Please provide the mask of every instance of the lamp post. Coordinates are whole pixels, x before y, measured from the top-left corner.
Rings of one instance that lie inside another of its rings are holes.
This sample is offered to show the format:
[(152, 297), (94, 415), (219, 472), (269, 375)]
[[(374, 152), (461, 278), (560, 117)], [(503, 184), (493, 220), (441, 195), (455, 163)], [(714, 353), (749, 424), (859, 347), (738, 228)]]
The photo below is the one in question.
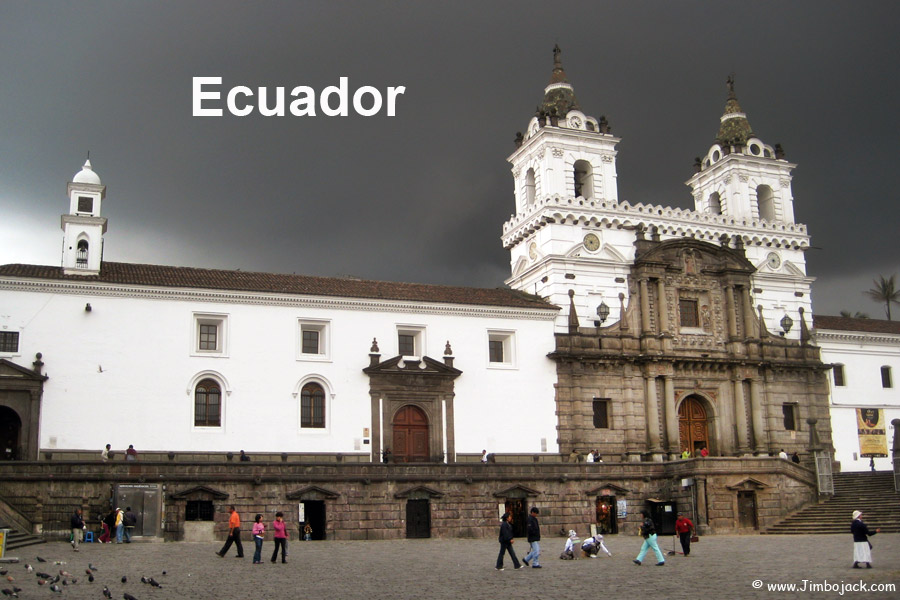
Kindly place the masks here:
[(600, 327), (609, 315), (610, 311), (609, 307), (604, 303), (606, 302), (602, 302), (597, 308), (596, 313), (599, 318), (600, 319), (595, 321), (595, 326)]

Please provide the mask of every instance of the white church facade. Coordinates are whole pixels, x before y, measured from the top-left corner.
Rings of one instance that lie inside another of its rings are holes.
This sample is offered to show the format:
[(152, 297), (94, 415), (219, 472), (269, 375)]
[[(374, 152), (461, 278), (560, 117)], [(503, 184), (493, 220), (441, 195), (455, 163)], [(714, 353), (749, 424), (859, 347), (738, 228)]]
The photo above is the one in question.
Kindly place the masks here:
[[(555, 48), (553, 72), (542, 103), (511, 155), (515, 212), (502, 227), (502, 243), (510, 253), (508, 288), (484, 289), (120, 263), (102, 256), (106, 188), (88, 161), (68, 186), (68, 211), (62, 218), (64, 245), (61, 266), (0, 265), (0, 402), (9, 457), (33, 462), (36, 472), (58, 459), (96, 457), (103, 445), (138, 448), (143, 470), (106, 475), (113, 490), (123, 482), (170, 481), (157, 510), (167, 539), (185, 539), (198, 502), (212, 505), (230, 497), (252, 513), (288, 501), (306, 502), (332, 538), (416, 537), (424, 529), (436, 535), (493, 535), (497, 506), (524, 517), (527, 506), (540, 502), (547, 526), (570, 528), (573, 519), (592, 522), (611, 534), (634, 526), (636, 507), (650, 502), (663, 515), (683, 506), (706, 531), (757, 531), (818, 495), (812, 450), (833, 453), (827, 363), (812, 339), (812, 304), (804, 254), (811, 244), (805, 226), (794, 221), (790, 161), (754, 134), (730, 84), (717, 136), (688, 181), (695, 210), (618, 201), (616, 143), (607, 120), (583, 113)], [(41, 497), (23, 483), (12, 495), (32, 523), (50, 523)], [(219, 464), (242, 448), (255, 458), (253, 464), (199, 469), (193, 461)], [(566, 461), (593, 448), (604, 457), (604, 465), (587, 466)], [(803, 455), (803, 466), (776, 458), (781, 448)], [(345, 470), (316, 470), (309, 465), (342, 463)], [(480, 466), (482, 449), (498, 461)], [(617, 517), (618, 500), (631, 507)], [(84, 497), (87, 510), (100, 500)]]

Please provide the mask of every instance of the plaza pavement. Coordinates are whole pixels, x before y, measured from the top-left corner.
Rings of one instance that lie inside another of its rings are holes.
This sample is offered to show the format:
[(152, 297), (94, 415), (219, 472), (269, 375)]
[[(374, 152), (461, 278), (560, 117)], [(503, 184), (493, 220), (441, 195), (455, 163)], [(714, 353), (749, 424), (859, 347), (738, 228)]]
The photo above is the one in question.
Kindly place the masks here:
[[(126, 592), (141, 600), (190, 599), (249, 600), (304, 598), (309, 600), (386, 599), (574, 599), (600, 598), (681, 599), (801, 597), (806, 598), (899, 598), (898, 592), (819, 591), (815, 592), (768, 591), (767, 584), (815, 584), (886, 583), (900, 586), (900, 533), (873, 536), (874, 569), (851, 569), (852, 537), (847, 535), (793, 536), (706, 536), (693, 546), (691, 557), (670, 556), (672, 537), (662, 538), (661, 545), (668, 564), (657, 568), (651, 553), (640, 568), (632, 563), (642, 541), (636, 536), (607, 536), (606, 541), (613, 557), (559, 561), (565, 538), (545, 535), (542, 541), (542, 569), (513, 569), (507, 556), (504, 572), (493, 570), (499, 545), (495, 540), (430, 539), (426, 540), (290, 542), (288, 564), (268, 562), (274, 543), (264, 542), (262, 565), (252, 565), (253, 543), (244, 542), (245, 558), (236, 560), (234, 547), (224, 559), (215, 555), (220, 543), (134, 543), (127, 545), (83, 544), (78, 554), (66, 543), (50, 543), (14, 551), (21, 563), (4, 565), (16, 581), (0, 580), (0, 589), (21, 586), (20, 598), (102, 599), (102, 585), (107, 584), (116, 600)], [(25, 573), (24, 562), (50, 574), (65, 569), (80, 580), (57, 594), (37, 584), (35, 575)], [(156, 578), (164, 587), (156, 589), (139, 582), (142, 575)], [(90, 562), (97, 568), (94, 583), (88, 583), (84, 570)], [(523, 539), (513, 543), (520, 560), (527, 548)], [(763, 581), (762, 590), (753, 589), (753, 580)], [(38, 563), (34, 558), (39, 555), (52, 562)], [(67, 561), (62, 567), (52, 563), (56, 560)]]

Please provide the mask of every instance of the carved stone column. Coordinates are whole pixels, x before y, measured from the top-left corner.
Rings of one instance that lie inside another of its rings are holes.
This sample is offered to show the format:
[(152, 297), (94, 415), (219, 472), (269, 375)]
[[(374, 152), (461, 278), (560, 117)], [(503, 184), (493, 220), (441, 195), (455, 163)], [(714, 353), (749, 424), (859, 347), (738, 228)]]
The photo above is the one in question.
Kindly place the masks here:
[(641, 279), (639, 283), (640, 289), (641, 321), (641, 328), (644, 335), (651, 333), (650, 320), (650, 308), (648, 282), (647, 279)]
[(655, 376), (648, 374), (645, 379), (646, 393), (646, 413), (645, 417), (650, 448), (650, 452), (658, 454), (661, 450), (659, 420), (659, 411), (656, 381)]
[(665, 286), (664, 280), (660, 278), (657, 283), (657, 309), (660, 334), (668, 334), (669, 332), (668, 314), (667, 314)]
[(741, 289), (741, 295), (742, 301), (741, 310), (743, 318), (744, 330), (744, 338), (753, 338), (757, 337), (756, 330), (754, 323), (754, 310), (752, 305), (748, 287), (744, 286)]
[(750, 452), (748, 436), (748, 424), (746, 410), (746, 406), (743, 389), (743, 380), (736, 373), (732, 380), (733, 385), (735, 424), (737, 436), (738, 454), (747, 454)]
[(726, 307), (728, 334), (729, 338), (733, 338), (737, 337), (736, 318), (734, 288), (733, 284), (725, 287), (726, 295)]
[(665, 376), (664, 379), (665, 422), (668, 445), (669, 458), (673, 460), (678, 458), (680, 454), (680, 441), (678, 416), (675, 410), (675, 402), (674, 381), (671, 376)]
[(695, 477), (697, 498), (696, 504), (697, 508), (697, 521), (696, 525), (700, 533), (705, 535), (709, 533), (709, 525), (707, 499), (706, 486), (706, 477)]
[(768, 433), (765, 428), (765, 407), (761, 401), (761, 397), (759, 381), (754, 378), (749, 379), (752, 425), (753, 423), (754, 451), (758, 454), (763, 454), (768, 452)]

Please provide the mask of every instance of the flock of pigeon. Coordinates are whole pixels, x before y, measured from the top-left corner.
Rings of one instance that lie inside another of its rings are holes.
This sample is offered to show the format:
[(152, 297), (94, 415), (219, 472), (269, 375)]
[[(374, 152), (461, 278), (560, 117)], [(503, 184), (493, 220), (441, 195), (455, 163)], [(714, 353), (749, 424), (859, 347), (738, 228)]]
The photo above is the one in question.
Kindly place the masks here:
[[(24, 568), (27, 574), (34, 574), (37, 578), (37, 585), (42, 586), (47, 586), (50, 591), (57, 593), (63, 593), (63, 586), (76, 585), (81, 580), (63, 568), (59, 569), (58, 574), (52, 574), (44, 572), (50, 568), (39, 566), (40, 571), (36, 572), (33, 566), (25, 563)], [(18, 598), (23, 589), (13, 584), (13, 587), (0, 590), (5, 597)], [(98, 571), (97, 567), (90, 563), (85, 571), (88, 583), (94, 583), (95, 579), (94, 573)], [(163, 588), (162, 584), (153, 578), (141, 576), (141, 583), (157, 588)], [(8, 568), (0, 568), (0, 576), (4, 577), (8, 583), (16, 583), (16, 578), (10, 575)], [(104, 585), (102, 592), (104, 597), (111, 600), (113, 596), (108, 586)], [(122, 600), (138, 600), (132, 594), (125, 592)], [(66, 566), (66, 561), (52, 561), (55, 566)], [(51, 564), (47, 559), (37, 556), (37, 562)], [(127, 583), (127, 576), (122, 576), (121, 580), (123, 584)], [(166, 576), (166, 571), (162, 571), (162, 575)]]

